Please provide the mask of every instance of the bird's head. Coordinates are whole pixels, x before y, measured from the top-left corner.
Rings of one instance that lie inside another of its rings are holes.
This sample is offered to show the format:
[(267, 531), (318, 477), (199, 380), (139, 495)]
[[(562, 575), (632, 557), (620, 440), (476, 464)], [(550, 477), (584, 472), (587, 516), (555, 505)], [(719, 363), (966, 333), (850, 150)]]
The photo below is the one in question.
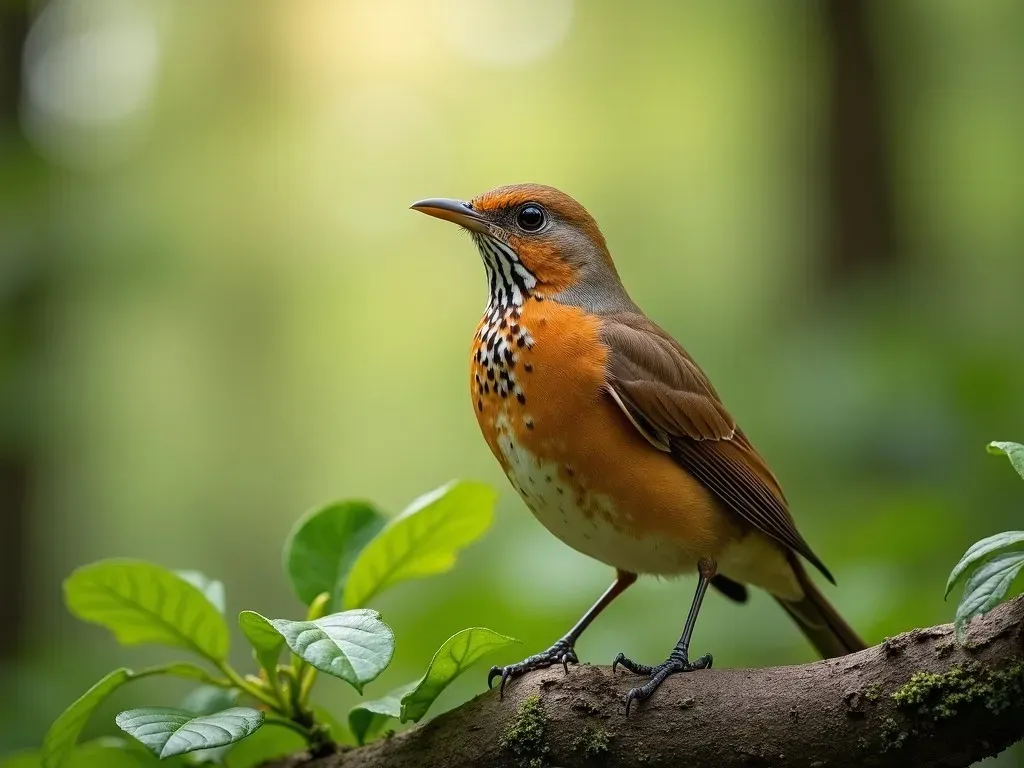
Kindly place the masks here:
[(439, 198), (422, 200), (410, 206), (415, 210), (458, 224), (471, 234), (483, 259), (493, 302), (518, 304), (534, 292), (549, 297), (567, 297), (575, 303), (606, 304), (613, 298), (621, 303), (624, 292), (603, 236), (596, 222), (583, 206), (560, 190), (537, 184), (520, 184), (501, 187), (467, 201)]

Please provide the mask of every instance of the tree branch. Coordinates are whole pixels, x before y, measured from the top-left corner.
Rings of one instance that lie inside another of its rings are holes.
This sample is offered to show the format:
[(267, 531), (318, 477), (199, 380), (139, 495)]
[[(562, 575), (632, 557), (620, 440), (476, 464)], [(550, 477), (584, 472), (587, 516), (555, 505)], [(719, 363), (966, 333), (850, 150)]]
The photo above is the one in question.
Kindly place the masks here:
[(1024, 602), (1024, 595), (973, 621), (967, 642), (956, 645), (951, 624), (914, 630), (853, 655), (799, 666), (761, 669), (717, 669), (670, 677), (653, 697), (624, 718), (622, 698), (638, 678), (604, 667), (578, 666), (565, 675), (560, 668), (535, 672), (513, 682), (500, 702), (496, 691), (484, 693), (463, 705), (405, 733), (316, 761), (299, 755), (272, 764), (272, 768), (404, 768), (576, 766), (727, 768), (734, 766), (872, 766), (957, 768), (995, 754), (1024, 735)]

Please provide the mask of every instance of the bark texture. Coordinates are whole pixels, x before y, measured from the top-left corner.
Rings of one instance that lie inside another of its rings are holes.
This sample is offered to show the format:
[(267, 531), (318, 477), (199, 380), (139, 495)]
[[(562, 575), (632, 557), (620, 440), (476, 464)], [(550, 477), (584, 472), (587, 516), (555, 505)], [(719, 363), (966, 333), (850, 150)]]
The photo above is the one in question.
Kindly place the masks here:
[(955, 643), (952, 625), (913, 630), (850, 656), (798, 666), (762, 669), (717, 669), (670, 677), (654, 697), (623, 717), (623, 695), (638, 679), (621, 671), (613, 675), (608, 667), (574, 666), (566, 676), (560, 668), (535, 672), (513, 682), (501, 702), (494, 690), (407, 732), (315, 761), (301, 754), (269, 764), (275, 768), (399, 768), (591, 766), (721, 768), (760, 766), (800, 766), (823, 768), (851, 766), (956, 768), (995, 754), (1024, 736), (1024, 595), (975, 620), (964, 645)]

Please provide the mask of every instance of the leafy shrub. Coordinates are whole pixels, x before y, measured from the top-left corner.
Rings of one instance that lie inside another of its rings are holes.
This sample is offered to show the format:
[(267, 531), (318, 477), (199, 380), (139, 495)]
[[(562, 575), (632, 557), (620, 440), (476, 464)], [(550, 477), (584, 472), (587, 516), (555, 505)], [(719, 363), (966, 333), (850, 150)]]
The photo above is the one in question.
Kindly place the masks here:
[[(971, 546), (950, 574), (946, 587), (946, 596), (963, 576), (967, 575), (964, 591), (957, 610), (955, 622), (957, 640), (963, 641), (970, 618), (986, 613), (1003, 600), (1016, 576), (1024, 565), (1024, 531), (1008, 531), (985, 538)], [(1024, 478), (1024, 445), (1010, 442), (993, 442), (988, 445), (988, 451), (993, 454), (1007, 456), (1018, 473)]]
[[(310, 705), (310, 693), (319, 672), (341, 679), (360, 692), (390, 664), (395, 646), (394, 632), (367, 604), (376, 596), (401, 582), (447, 571), (454, 565), (458, 552), (481, 536), (491, 525), (496, 495), (487, 485), (456, 481), (421, 497), (389, 521), (371, 504), (361, 501), (338, 502), (310, 512), (297, 523), (285, 546), (283, 565), (295, 591), (308, 609), (304, 619), (268, 618), (254, 611), (242, 611), (237, 622), (252, 649), (256, 673), (243, 675), (227, 662), (230, 642), (223, 584), (195, 571), (173, 571), (151, 563), (129, 560), (106, 560), (79, 568), (63, 584), (66, 606), (79, 619), (108, 628), (121, 645), (157, 644), (188, 653), (202, 664), (179, 660), (140, 670), (121, 668), (106, 675), (66, 709), (47, 732), (40, 752), (18, 756), (5, 765), (21, 768), (83, 768), (100, 765), (116, 768), (152, 765), (158, 757), (175, 765), (205, 765), (225, 762), (231, 768), (246, 768), (306, 746), (314, 755), (332, 753), (340, 740), (362, 743), (380, 734), (390, 719), (420, 721), (442, 690), (483, 655), (518, 641), (484, 628), (467, 628), (450, 637), (435, 654), (422, 678), (354, 708), (349, 714), (347, 729)], [(133, 739), (104, 739), (80, 745), (76, 742), (91, 715), (104, 700), (128, 682), (160, 674), (192, 679), (200, 684), (182, 707), (143, 707), (119, 713), (115, 724)]]

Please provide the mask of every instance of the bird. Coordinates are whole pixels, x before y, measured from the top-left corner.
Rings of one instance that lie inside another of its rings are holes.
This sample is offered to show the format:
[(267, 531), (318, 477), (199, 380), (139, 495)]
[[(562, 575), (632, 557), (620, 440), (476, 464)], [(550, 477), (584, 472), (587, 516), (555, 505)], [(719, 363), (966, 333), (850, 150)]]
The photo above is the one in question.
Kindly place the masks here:
[(484, 264), (489, 300), (471, 343), (469, 381), (472, 406), (484, 439), (518, 494), (540, 523), (566, 545), (616, 570), (615, 580), (575, 625), (549, 648), (520, 662), (489, 670), (488, 685), (500, 677), (500, 696), (510, 680), (537, 668), (580, 663), (574, 645), (596, 617), (643, 574), (671, 578), (696, 572), (699, 581), (678, 641), (664, 662), (647, 666), (619, 652), (612, 664), (647, 679), (624, 696), (627, 717), (633, 702), (647, 700), (668, 676), (712, 667), (711, 653), (690, 659), (690, 642), (708, 586), (741, 603), (747, 599), (747, 584), (772, 594), (824, 658), (846, 655), (867, 646), (810, 579), (804, 560), (834, 584), (834, 578), (797, 529), (778, 480), (723, 403), (704, 371), (671, 335), (647, 317), (627, 293), (597, 222), (579, 202), (551, 186), (518, 184), (496, 188), (467, 201), (437, 197), (414, 202), (411, 209), (456, 224), (469, 233)]

